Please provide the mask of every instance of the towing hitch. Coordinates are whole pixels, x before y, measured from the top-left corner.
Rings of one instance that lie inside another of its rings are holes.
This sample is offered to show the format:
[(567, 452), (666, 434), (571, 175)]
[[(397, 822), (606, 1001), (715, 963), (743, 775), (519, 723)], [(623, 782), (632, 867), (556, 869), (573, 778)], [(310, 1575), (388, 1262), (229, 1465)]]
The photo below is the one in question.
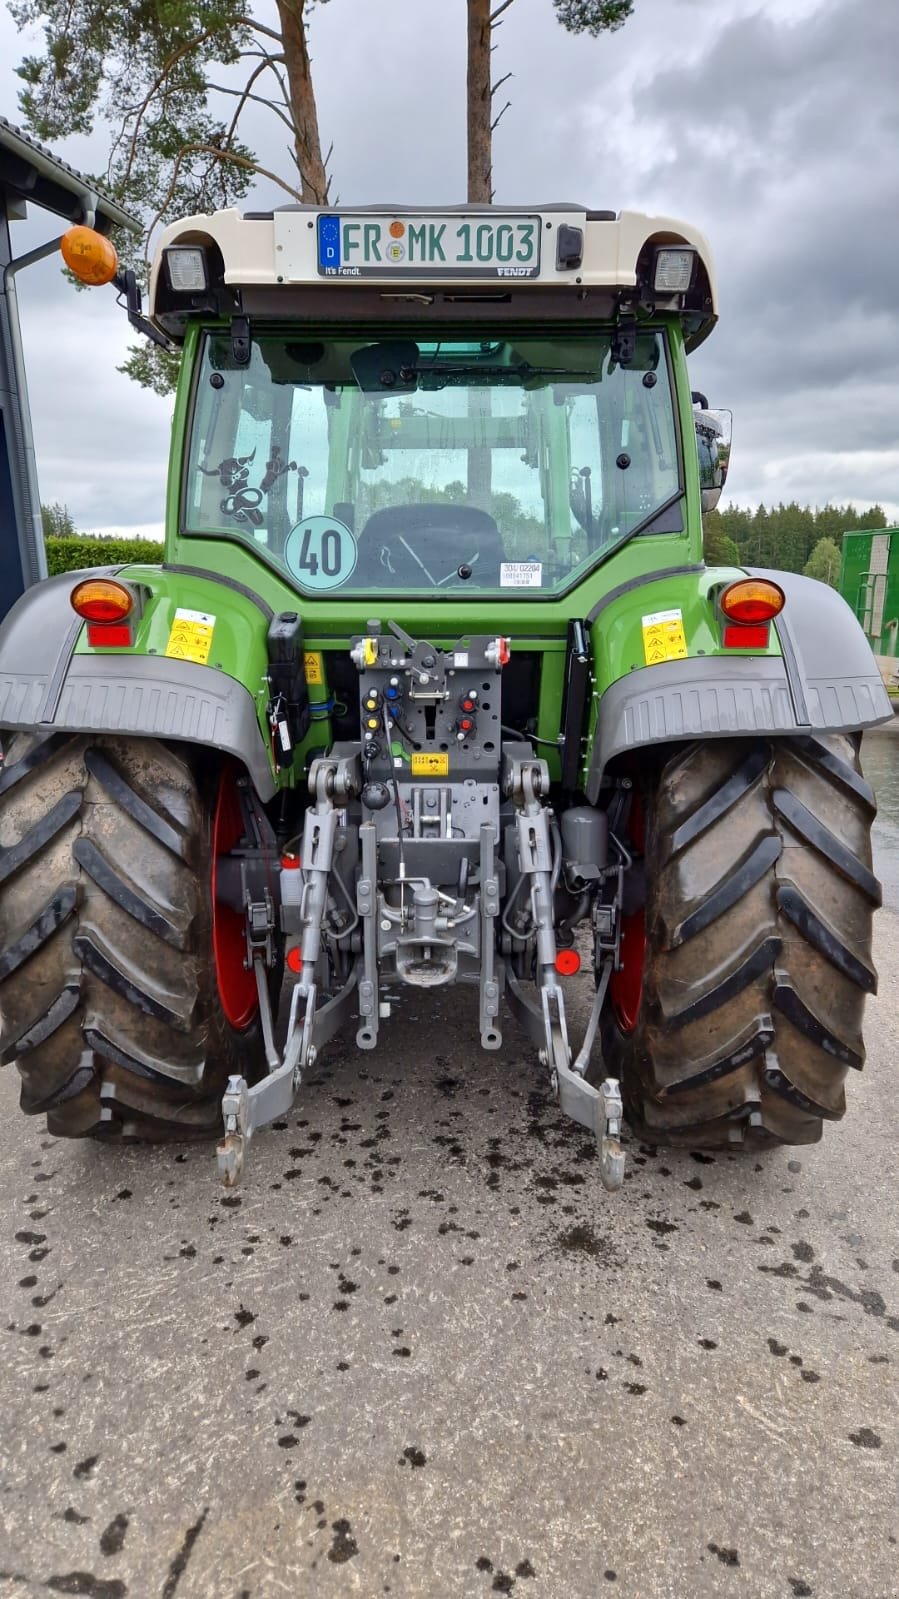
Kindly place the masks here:
[[(240, 1183), (254, 1131), (288, 1112), (322, 1045), (355, 1013), (357, 1048), (373, 1049), (389, 1005), (380, 995), (383, 964), (398, 982), (426, 987), (464, 980), (478, 987), (481, 1043), (487, 1050), (500, 1048), (499, 1007), (503, 990), (515, 1015), (533, 1040), (561, 1110), (596, 1136), (603, 1185), (612, 1192), (623, 1186), (622, 1103), (618, 1080), (607, 1078), (597, 1087), (585, 1080), (617, 951), (601, 942), (603, 962), (583, 1046), (573, 1059), (556, 962), (554, 899), (560, 864), (559, 831), (548, 803), (548, 766), (523, 741), (506, 749), (493, 767), (499, 782), (482, 781), (478, 768), (455, 789), (411, 783), (397, 756), (383, 783), (370, 777), (375, 756), (340, 751), (314, 761), (308, 778), (311, 792), (291, 894), (282, 891), (281, 920), (293, 982), (284, 1050), (277, 1049), (267, 974), (272, 960), (271, 905), (247, 903), (247, 958), (255, 973), (268, 1074), (252, 1086), (241, 1076), (230, 1077), (222, 1102), (224, 1137), (217, 1151), (219, 1175), (228, 1188)], [(449, 695), (449, 668), (430, 646), (417, 644), (391, 624), (393, 637), (366, 639), (354, 653), (377, 742), (390, 748), (389, 700), (378, 693), (376, 671), (392, 673), (385, 687), (400, 694), (404, 659), (411, 663), (412, 686), (393, 722), (407, 735), (425, 724), (420, 703), (439, 707)], [(534, 982), (524, 983), (514, 952), (527, 944)], [(471, 640), (479, 649), (481, 676), (493, 667), (489, 641)], [(500, 901), (511, 872), (514, 877), (503, 915)], [(505, 864), (497, 851), (505, 837)]]

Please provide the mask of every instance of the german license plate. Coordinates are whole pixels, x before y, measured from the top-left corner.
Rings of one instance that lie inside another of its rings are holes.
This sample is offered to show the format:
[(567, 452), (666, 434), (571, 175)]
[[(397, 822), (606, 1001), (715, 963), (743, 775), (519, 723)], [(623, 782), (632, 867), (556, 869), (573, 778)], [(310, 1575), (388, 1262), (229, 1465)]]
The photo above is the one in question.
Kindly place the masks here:
[(318, 270), (321, 276), (346, 278), (443, 276), (450, 277), (532, 278), (539, 274), (541, 223), (539, 216), (424, 215), (396, 217), (363, 214), (320, 215), (318, 219)]

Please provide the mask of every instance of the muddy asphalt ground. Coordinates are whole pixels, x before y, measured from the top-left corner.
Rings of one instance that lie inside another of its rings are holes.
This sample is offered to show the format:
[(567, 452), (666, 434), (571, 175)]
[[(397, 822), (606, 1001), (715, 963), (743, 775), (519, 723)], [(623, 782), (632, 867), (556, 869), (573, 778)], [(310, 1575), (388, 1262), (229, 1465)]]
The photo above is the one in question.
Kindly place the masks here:
[(705, 1599), (717, 1595), (786, 1599), (891, 1599), (899, 1592), (897, 1106), (899, 916), (887, 909), (877, 919), (881, 994), (869, 1011), (867, 1070), (852, 1082), (850, 1115), (817, 1146), (750, 1160), (650, 1151), (631, 1141), (624, 1194), (603, 1193), (591, 1144), (548, 1100), (532, 1050), (509, 1025), (500, 1056), (480, 1053), (472, 999), (451, 991), (438, 1005), (406, 1003), (374, 1057), (331, 1045), (287, 1121), (257, 1137), (239, 1196), (218, 1188), (211, 1149), (100, 1148), (54, 1141), (17, 1111), (14, 1072), (0, 1081), (0, 1337), (0, 1592), (82, 1594), (94, 1599), (264, 1599), (277, 1595), (481, 1596), (513, 1592), (520, 1599)]

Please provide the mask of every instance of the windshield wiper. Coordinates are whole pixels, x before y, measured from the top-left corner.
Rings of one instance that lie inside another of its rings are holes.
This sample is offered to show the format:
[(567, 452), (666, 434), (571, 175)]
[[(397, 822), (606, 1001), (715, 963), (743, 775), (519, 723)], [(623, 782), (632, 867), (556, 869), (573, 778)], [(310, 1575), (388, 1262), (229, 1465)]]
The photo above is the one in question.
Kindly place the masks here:
[(577, 372), (567, 368), (536, 367), (523, 363), (516, 366), (472, 364), (463, 366), (447, 362), (415, 367), (415, 374), (420, 378), (434, 374), (467, 377), (488, 376), (492, 378), (511, 378), (517, 381), (533, 378), (564, 378), (573, 382), (596, 381), (594, 372)]

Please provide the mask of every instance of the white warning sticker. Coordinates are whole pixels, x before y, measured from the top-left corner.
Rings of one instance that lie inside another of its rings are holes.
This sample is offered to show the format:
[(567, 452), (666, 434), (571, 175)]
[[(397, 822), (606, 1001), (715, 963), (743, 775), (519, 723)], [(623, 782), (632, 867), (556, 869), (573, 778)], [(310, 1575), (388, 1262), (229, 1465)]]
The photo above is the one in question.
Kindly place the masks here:
[(645, 661), (647, 665), (660, 664), (668, 660), (685, 658), (688, 654), (681, 609), (671, 609), (642, 616), (642, 632)]
[(184, 608), (176, 608), (165, 652), (166, 657), (206, 664), (210, 651), (216, 620), (215, 615)]
[(542, 586), (542, 563), (534, 560), (524, 562), (503, 562), (500, 566), (500, 587), (514, 587), (533, 588)]

